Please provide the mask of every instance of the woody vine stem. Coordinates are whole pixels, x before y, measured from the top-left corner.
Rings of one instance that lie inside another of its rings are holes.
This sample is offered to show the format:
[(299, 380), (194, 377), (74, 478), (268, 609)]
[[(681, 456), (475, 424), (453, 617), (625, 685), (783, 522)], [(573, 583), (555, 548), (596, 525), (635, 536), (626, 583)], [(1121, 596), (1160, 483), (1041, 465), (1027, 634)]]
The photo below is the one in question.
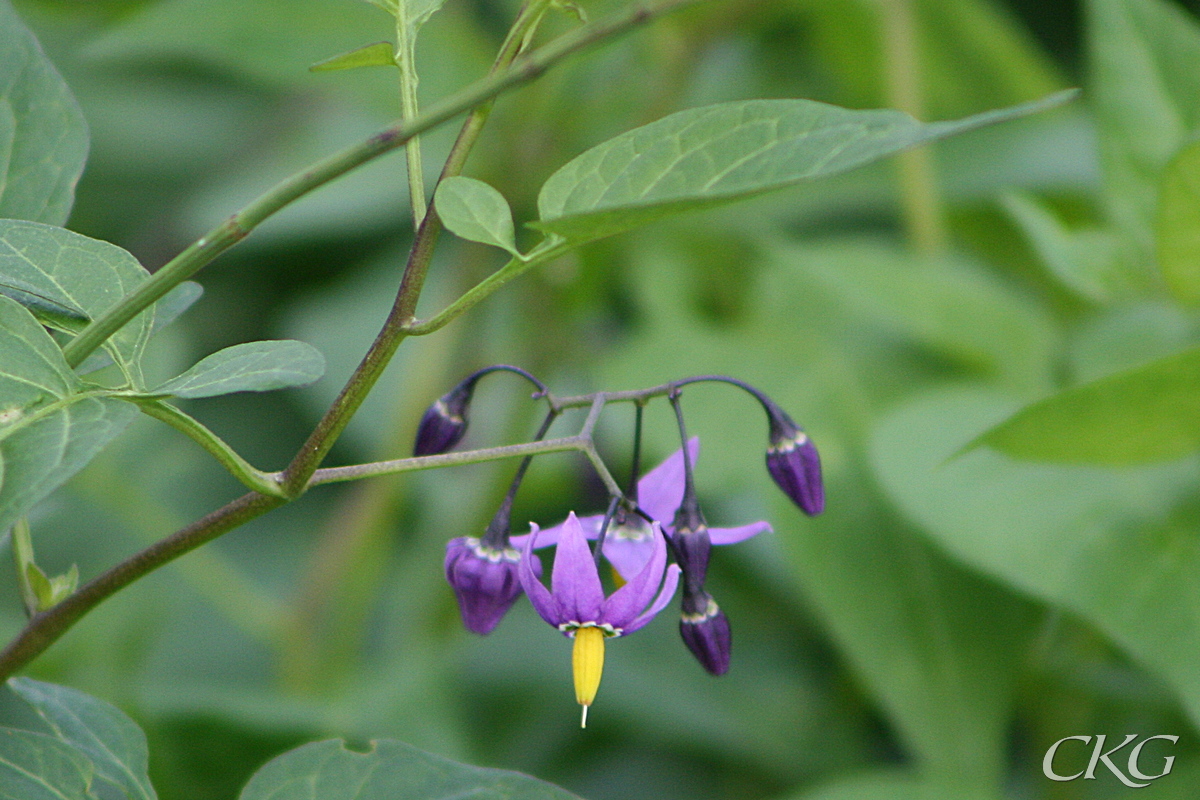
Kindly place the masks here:
[[(591, 428), (606, 402), (627, 399), (616, 394), (548, 401), (559, 409), (592, 405), (587, 419), (578, 435), (505, 447), (321, 470), (320, 464), (407, 336), (427, 334), (441, 327), (522, 272), (565, 251), (564, 243), (551, 239), (524, 259), (515, 259), (427, 322), (413, 316), (441, 227), (437, 214), (427, 212), (420, 221), (394, 304), (376, 339), (341, 392), (284, 472), (270, 474), (257, 471), (193, 419), (161, 403), (138, 402), (143, 411), (170, 424), (195, 439), (245, 483), (257, 488), (137, 553), (92, 580), (57, 605), (33, 615), (19, 634), (0, 653), (0, 680), (9, 677), (55, 642), (77, 621), (117, 591), (180, 556), (265, 513), (298, 498), (311, 486), (372, 476), (566, 450), (584, 452), (615, 496), (621, 493), (592, 444)], [(464, 112), (469, 112), (438, 180), (460, 173), (498, 95), (534, 79), (567, 57), (598, 45), (699, 0), (666, 0), (636, 4), (604, 21), (587, 24), (527, 54), (523, 52), (551, 0), (527, 0), (503, 43), (489, 75), (412, 118), (404, 120), (285, 179), (184, 250), (101, 316), (63, 349), (69, 365), (77, 366), (129, 321), (245, 237), (262, 222), (300, 197), (357, 167), (406, 144), (416, 136)]]

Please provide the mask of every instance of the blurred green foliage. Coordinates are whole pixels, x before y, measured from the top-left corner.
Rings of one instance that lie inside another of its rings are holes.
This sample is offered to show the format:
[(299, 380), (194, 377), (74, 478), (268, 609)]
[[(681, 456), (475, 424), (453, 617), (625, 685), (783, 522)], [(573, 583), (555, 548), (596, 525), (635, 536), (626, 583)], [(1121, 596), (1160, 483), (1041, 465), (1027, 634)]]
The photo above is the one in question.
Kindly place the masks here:
[[(494, 361), (524, 365), (560, 391), (635, 388), (694, 373), (726, 372), (761, 386), (809, 430), (823, 453), (830, 506), (822, 518), (804, 519), (766, 479), (759, 409), (722, 386), (687, 390), (688, 428), (704, 442), (696, 480), (712, 524), (768, 518), (776, 530), (715, 556), (710, 584), (735, 627), (733, 670), (718, 680), (705, 675), (680, 644), (669, 614), (611, 647), (606, 678), (585, 734), (576, 729), (566, 647), (523, 603), (486, 639), (463, 632), (441, 565), (446, 539), (481, 533), (510, 480), (512, 464), (486, 464), (320, 489), (138, 582), (91, 614), (31, 667), (31, 673), (117, 703), (148, 731), (151, 776), (163, 800), (231, 798), (266, 759), (313, 738), (392, 738), (468, 763), (525, 771), (593, 800), (701, 798), (816, 800), (1102, 800), (1129, 791), (1110, 776), (1053, 785), (1040, 772), (1046, 747), (1069, 735), (1180, 734), (1175, 771), (1138, 797), (1191, 798), (1200, 782), (1200, 469), (1195, 455), (1146, 466), (1096, 466), (1080, 448), (1049, 466), (966, 445), (1024, 405), (1093, 379), (1150, 371), (1200, 340), (1195, 304), (1193, 142), (1200, 128), (1200, 24), (1172, 0), (1092, 0), (1084, 4), (987, 0), (713, 0), (565, 65), (500, 100), (465, 173), (498, 189), (514, 211), (517, 249), (527, 249), (539, 186), (584, 149), (671, 112), (713, 101), (800, 96), (855, 108), (905, 105), (922, 119), (960, 117), (1082, 84), (1084, 102), (936, 145), (917, 181), (931, 195), (944, 246), (922, 250), (909, 220), (913, 188), (893, 162), (600, 241), (529, 274), (436, 335), (408, 341), (331, 456), (332, 464), (406, 456), (422, 409), (470, 370)], [(359, 0), (16, 0), (15, 4), (77, 95), (93, 140), (70, 228), (124, 246), (151, 270), (280, 177), (379, 128), (399, 114), (391, 69), (309, 73), (308, 65), (393, 34), (387, 14)], [(200, 275), (205, 297), (149, 345), (147, 385), (156, 385), (219, 348), (254, 339), (294, 338), (315, 345), (329, 363), (325, 378), (305, 390), (195, 400), (184, 407), (262, 468), (281, 469), (349, 374), (391, 305), (411, 232), (402, 156), (389, 155), (293, 205)], [(77, 561), (84, 579), (235, 496), (239, 485), (192, 443), (151, 419), (139, 419), (87, 469), (30, 515), (41, 563), (54, 575)], [(511, 1), (448, 2), (423, 28), (416, 56), (426, 103), (482, 75), (517, 8)], [(513, 518), (548, 523), (602, 506), (604, 494), (583, 460), (563, 455), (536, 459)], [(497, 378), (480, 386), (467, 445), (507, 443), (530, 435), (538, 412), (521, 387)], [(443, 236), (422, 309), (437, 309), (503, 263), (497, 249)], [(603, 421), (601, 447), (615, 465), (627, 464), (632, 415), (617, 407)], [(667, 407), (648, 409), (647, 448), (658, 457), (678, 446)], [(896, 8), (909, 12), (915, 60), (899, 64), (888, 24)], [(450, 125), (422, 139), (430, 186), (454, 134)], [(15, 583), (0, 581), (0, 634), (23, 624)], [(1071, 450), (1072, 436), (1051, 426), (1033, 429), (1033, 448)], [(1108, 400), (1136, 412), (1145, 385)], [(598, 0), (586, 12), (596, 19), (619, 4)], [(576, 23), (561, 14), (547, 21), (550, 34)]]

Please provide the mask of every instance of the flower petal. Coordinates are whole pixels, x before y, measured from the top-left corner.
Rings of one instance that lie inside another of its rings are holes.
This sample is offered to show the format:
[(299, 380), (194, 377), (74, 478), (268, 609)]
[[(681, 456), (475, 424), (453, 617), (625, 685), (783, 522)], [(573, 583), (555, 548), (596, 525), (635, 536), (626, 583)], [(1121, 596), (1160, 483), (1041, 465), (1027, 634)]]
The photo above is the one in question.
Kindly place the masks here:
[(712, 527), (708, 528), (712, 545), (721, 545), (734, 544), (748, 539), (761, 533), (774, 531), (772, 527), (766, 520), (746, 525), (730, 528), (720, 528)]
[[(538, 530), (536, 549), (558, 545), (565, 522), (545, 529)], [(604, 518), (602, 514), (577, 518), (583, 530), (585, 537), (590, 540), (598, 538), (599, 530)], [(509, 542), (517, 549), (523, 549), (525, 542), (532, 534), (510, 536)]]
[(632, 580), (643, 570), (653, 554), (653, 543), (650, 538), (642, 539), (635, 539), (606, 537), (603, 547), (603, 555), (626, 582)]
[(551, 581), (551, 591), (561, 610), (570, 620), (581, 622), (596, 621), (604, 600), (604, 596), (595, 561), (580, 524), (572, 511), (562, 527), (554, 563)]
[(624, 627), (623, 634), (632, 633), (645, 625), (659, 613), (673, 597), (677, 586), (681, 570), (678, 565), (672, 564), (667, 568), (665, 578), (659, 595), (651, 607)]
[[(638, 482), (638, 505), (652, 518), (661, 522), (666, 526), (670, 524), (683, 498), (685, 478), (683, 452), (681, 447), (660, 464), (645, 474)], [(694, 468), (699, 452), (699, 437), (692, 437), (688, 442), (689, 456)]]
[(624, 628), (648, 605), (659, 585), (666, 562), (666, 541), (659, 527), (656, 523), (653, 527), (653, 535), (648, 548), (650, 556), (644, 567), (625, 585), (612, 594), (604, 603), (599, 622), (608, 623), (618, 628)]
[(538, 532), (537, 524), (531, 524), (531, 532), (527, 537), (518, 566), (518, 577), (524, 590), (538, 614), (549, 624), (556, 627), (566, 620), (557, 601), (541, 582), (535, 573), (533, 565), (535, 557), (532, 551)]

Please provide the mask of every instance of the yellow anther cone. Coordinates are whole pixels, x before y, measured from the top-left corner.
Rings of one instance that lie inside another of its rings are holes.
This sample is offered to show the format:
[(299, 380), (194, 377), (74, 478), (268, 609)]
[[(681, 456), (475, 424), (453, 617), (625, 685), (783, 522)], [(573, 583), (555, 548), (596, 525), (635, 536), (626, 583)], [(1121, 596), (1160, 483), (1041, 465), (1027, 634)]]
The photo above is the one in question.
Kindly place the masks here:
[(603, 668), (605, 634), (600, 628), (588, 626), (577, 629), (575, 633), (572, 661), (577, 702), (583, 707), (582, 714), (581, 727), (586, 727), (587, 710), (594, 700), (601, 680)]

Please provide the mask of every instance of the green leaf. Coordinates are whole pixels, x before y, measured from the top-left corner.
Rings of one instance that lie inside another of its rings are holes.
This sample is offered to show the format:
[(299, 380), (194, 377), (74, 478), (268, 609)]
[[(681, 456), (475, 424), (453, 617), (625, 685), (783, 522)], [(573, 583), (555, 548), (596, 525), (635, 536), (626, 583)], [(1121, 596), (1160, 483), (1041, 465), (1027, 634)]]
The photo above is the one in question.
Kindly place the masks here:
[(1031, 196), (1009, 192), (1001, 198), (1002, 205), (1009, 217), (1017, 226), (1053, 277), (1063, 286), (1081, 298), (1097, 303), (1108, 302), (1126, 288), (1129, 281), (1124, 275), (1118, 257), (1118, 243), (1107, 231), (1093, 230), (1074, 231), (1067, 229), (1051, 211)]
[(130, 403), (103, 396), (74, 395), (26, 413), (19, 420), (0, 430), (0, 468), (3, 480), (0, 484), (0, 531), (5, 531), (19, 518), (82, 468), (138, 414)]
[[(185, 281), (174, 288), (154, 304), (154, 319), (150, 332), (151, 337), (163, 328), (170, 324), (190, 308), (204, 293), (201, 285), (192, 281)], [(75, 368), (76, 373), (82, 375), (95, 371), (113, 363), (110, 355), (102, 349), (94, 352)], [(17, 299), (25, 305), (31, 305), (18, 297)], [(0, 287), (0, 294), (4, 289)]]
[(953, 457), (966, 444), (1010, 414), (1016, 403), (989, 392), (965, 387), (920, 397), (899, 408), (880, 424), (871, 440), (871, 457), (879, 482), (906, 516), (921, 524), (937, 543), (960, 560), (1037, 597), (1075, 613), (1088, 620), (1135, 659), (1158, 674), (1181, 697), (1193, 723), (1200, 722), (1200, 675), (1195, 668), (1195, 654), (1200, 651), (1200, 604), (1195, 603), (1200, 551), (1195, 545), (1200, 529), (1186, 503), (1195, 497), (1200, 478), (1195, 461), (1130, 469), (1020, 463), (983, 448)]
[(307, 385), (317, 380), (324, 372), (324, 359), (316, 349), (302, 342), (290, 340), (245, 343), (226, 348), (203, 359), (186, 372), (165, 383), (152, 392), (156, 395), (168, 395), (185, 398), (199, 398), (246, 391), (269, 391), (287, 387)]
[(1171, 157), (1200, 130), (1200, 28), (1194, 18), (1167, 0), (1090, 0), (1088, 35), (1092, 82), (1091, 98), (1099, 127), (1102, 166), (1105, 174), (1106, 201), (1112, 218), (1148, 264), (1154, 250), (1153, 227), (1161, 174)]
[(116, 787), (131, 800), (154, 800), (156, 795), (147, 775), (148, 755), (146, 737), (138, 725), (114, 706), (75, 689), (25, 678), (13, 678), (8, 681), (9, 687), (36, 710), (58, 739), (86, 754), (94, 766), (97, 778)]
[(1169, 163), (1161, 182), (1157, 221), (1158, 260), (1169, 290), (1179, 302), (1192, 306), (1200, 305), (1200, 141), (1183, 148)]
[(440, 182), (435, 197), (435, 205), (438, 215), (447, 229), (463, 239), (496, 246), (517, 256), (513, 219), (508, 203), (498, 191), (484, 182), (465, 177), (450, 177)]
[(0, 217), (25, 219), (58, 225), (66, 222), (73, 202), (75, 185), (83, 169), (88, 147), (88, 134), (83, 116), (71, 92), (42, 51), (37, 41), (16, 15), (8, 0), (0, 0)]
[(473, 800), (579, 800), (576, 796), (555, 786), (518, 773), (463, 765), (392, 740), (375, 740), (369, 753), (351, 752), (338, 739), (306, 744), (270, 761), (252, 777), (240, 796), (240, 800), (451, 800), (469, 797)]
[(1119, 465), (1143, 463), (1177, 458), (1200, 450), (1200, 346), (1079, 386), (1065, 390), (1026, 407), (972, 443), (985, 444), (1016, 458), (1045, 462)]
[[(86, 324), (85, 319), (95, 319), (146, 279), (148, 274), (132, 255), (117, 246), (53, 226), (18, 220), (0, 220), (0, 284), (35, 295), (72, 312), (72, 316), (59, 315), (34, 307), (44, 324), (69, 333), (78, 333)], [(147, 341), (154, 327), (155, 310), (151, 308), (141, 313), (106, 342), (104, 348), (121, 367), (135, 389), (142, 386), (140, 361)]]
[(787, 800), (975, 800), (979, 798), (993, 798), (998, 796), (981, 788), (956, 785), (950, 786), (925, 779), (916, 774), (895, 770), (878, 770), (839, 779), (814, 789), (791, 796)]
[(343, 70), (374, 66), (396, 66), (395, 58), (392, 45), (387, 42), (379, 42), (354, 49), (313, 64), (308, 68), (314, 72)]
[(91, 791), (93, 768), (86, 758), (71, 747), (50, 736), (29, 731), (0, 728), (0, 800), (96, 800)]
[(622, 232), (674, 213), (716, 205), (850, 169), (918, 145), (983, 126), (1031, 114), (1066, 102), (1076, 94), (1064, 91), (1035, 102), (973, 116), (958, 121), (923, 124), (896, 110), (851, 110), (807, 100), (759, 100), (725, 103), (680, 112), (620, 135), (581, 154), (551, 176), (540, 192), (538, 203), (540, 220), (532, 226), (581, 242)]
[(0, 433), (10, 424), (18, 422), (32, 407), (44, 402), (65, 397), (75, 390), (76, 380), (55, 342), (29, 311), (8, 297), (0, 296), (0, 353), (4, 354), (0, 366), (0, 415)]

